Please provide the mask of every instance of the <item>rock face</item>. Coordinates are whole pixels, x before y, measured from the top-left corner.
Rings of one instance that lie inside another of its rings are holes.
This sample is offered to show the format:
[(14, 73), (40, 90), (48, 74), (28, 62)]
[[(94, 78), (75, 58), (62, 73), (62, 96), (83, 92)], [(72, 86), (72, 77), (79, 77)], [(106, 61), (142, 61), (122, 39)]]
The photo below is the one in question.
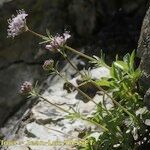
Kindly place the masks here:
[(150, 87), (150, 8), (149, 8), (144, 19), (141, 31), (141, 33), (138, 46), (138, 56), (141, 57), (141, 62), (140, 66), (142, 71), (143, 71), (143, 75), (141, 79), (141, 85), (145, 88), (143, 89), (148, 90)]
[[(90, 38), (94, 33), (93, 42), (96, 41), (95, 33), (100, 32), (100, 36), (96, 37), (100, 40), (98, 44), (100, 49), (107, 49), (110, 44), (111, 49), (122, 49), (122, 47), (118, 48), (114, 47), (115, 43), (124, 43), (125, 40), (124, 33), (120, 32), (118, 33), (123, 35), (122, 42), (118, 41), (118, 35), (110, 33), (116, 24), (120, 26), (117, 30), (124, 31), (124, 23), (123, 21), (123, 25), (117, 23), (112, 26), (112, 18), (115, 17), (118, 12), (122, 12), (127, 16), (124, 20), (131, 28), (130, 29), (136, 28), (136, 26), (132, 26), (130, 21), (134, 19), (139, 16), (141, 17), (144, 13), (147, 0), (124, 1), (112, 0), (101, 0), (103, 1), (95, 0), (86, 0), (88, 1), (73, 0), (67, 1), (69, 0), (50, 0), (52, 1), (46, 0), (43, 1), (39, 0), (32, 0), (28, 1), (22, 0), (13, 0), (8, 3), (4, 3), (4, 0), (1, 0), (0, 3), (0, 29), (1, 33), (0, 50), (0, 113), (0, 127), (10, 114), (25, 101), (19, 96), (18, 91), (21, 83), (25, 80), (30, 80), (34, 82), (36, 80), (42, 80), (41, 77), (42, 76), (41, 63), (47, 58), (52, 57), (45, 51), (38, 51), (41, 47), (36, 45), (40, 40), (32, 36), (27, 33), (15, 38), (14, 40), (5, 38), (7, 37), (6, 29), (7, 31), (7, 19), (18, 9), (22, 9), (26, 10), (29, 15), (27, 20), (28, 26), (36, 31), (45, 33), (46, 28), (50, 29), (51, 33), (59, 33), (66, 29), (70, 29), (73, 35), (80, 41), (79, 37)], [(136, 43), (137, 37), (133, 33), (131, 36), (127, 35), (127, 39), (132, 43)], [(121, 13), (121, 17), (119, 18), (124, 18)], [(137, 31), (133, 32), (137, 35)], [(107, 25), (110, 25), (108, 30)], [(127, 29), (128, 32), (125, 32), (126, 33), (131, 32)], [(112, 39), (108, 40), (109, 36)], [(87, 40), (86, 43), (90, 43)], [(107, 41), (111, 41), (108, 44)], [(78, 45), (77, 41), (75, 44)], [(115, 42), (114, 37), (116, 37)], [(128, 38), (131, 37), (131, 40)], [(128, 45), (126, 49), (129, 47)]]
[[(15, 145), (4, 146), (2, 149), (15, 150), (19, 149), (20, 150), (30, 149), (33, 150), (42, 150), (40, 149), (49, 150), (67, 150), (69, 149), (76, 150), (75, 144), (70, 142), (76, 141), (84, 143), (86, 141), (82, 141), (82, 133), (87, 130), (91, 130), (92, 131), (96, 129), (98, 130), (97, 134), (99, 135), (101, 131), (94, 125), (85, 121), (78, 119), (72, 120), (66, 118), (67, 113), (60, 110), (46, 101), (41, 100), (41, 101), (31, 108), (30, 111), (26, 111), (21, 118), (17, 119), (18, 114), (15, 115), (7, 122), (5, 127), (1, 129), (1, 133), (3, 133), (5, 137), (4, 140), (13, 140), (22, 143), (17, 146)], [(77, 111), (86, 116), (90, 116), (96, 111), (96, 107), (94, 102), (90, 101), (86, 103), (80, 99), (76, 98), (77, 90), (70, 93), (63, 89), (65, 81), (56, 75), (53, 80), (47, 78), (46, 82), (52, 84), (44, 92), (42, 95), (50, 101), (51, 103), (56, 104), (60, 107), (71, 112), (74, 111), (70, 108), (72, 108)], [(104, 67), (100, 67), (102, 68), (97, 68), (91, 71), (92, 78), (100, 78), (109, 76), (109, 70)], [(93, 99), (97, 103), (103, 100), (103, 95), (97, 93)], [(112, 103), (106, 96), (106, 107), (112, 107)], [(68, 68), (71, 69), (67, 64), (63, 70), (66, 73), (68, 73)], [(81, 77), (79, 76), (69, 81), (71, 82), (75, 82)]]
[(148, 89), (144, 97), (144, 102), (148, 109), (149, 111), (150, 109), (150, 87), (149, 90)]
[[(27, 101), (26, 100), (22, 98), (19, 92), (20, 91), (20, 87), (23, 81), (25, 80), (33, 82), (34, 81), (33, 78), (38, 80), (41, 75), (40, 71), (38, 70), (41, 70), (39, 65), (31, 66), (29, 66), (23, 63), (19, 63), (21, 64), (12, 65), (7, 68), (8, 69), (1, 70), (0, 77), (0, 84), (1, 86), (0, 91), (1, 89), (0, 96), (0, 124), (4, 122), (7, 117), (8, 117), (10, 113), (13, 113), (13, 108), (16, 108), (17, 110), (18, 105), (20, 102), (21, 99), (23, 104)], [(24, 71), (25, 70), (27, 71)]]

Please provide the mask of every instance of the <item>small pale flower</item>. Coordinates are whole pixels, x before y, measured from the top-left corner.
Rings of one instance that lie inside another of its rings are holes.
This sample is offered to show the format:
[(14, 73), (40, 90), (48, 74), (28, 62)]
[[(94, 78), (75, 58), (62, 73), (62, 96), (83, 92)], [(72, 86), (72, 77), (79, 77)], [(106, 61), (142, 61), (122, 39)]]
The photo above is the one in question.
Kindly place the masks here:
[(20, 92), (23, 94), (27, 94), (30, 93), (33, 89), (33, 87), (31, 83), (27, 81), (25, 81), (21, 86)]
[(13, 37), (13, 38), (18, 35), (21, 34), (21, 33), (26, 31), (27, 30), (26, 21), (26, 16), (27, 18), (28, 14), (26, 14), (24, 10), (18, 10), (17, 12), (17, 16), (14, 16), (13, 14), (12, 19), (8, 19), (9, 26), (8, 27), (8, 31), (7, 29), (8, 33), (8, 37)]
[(68, 33), (70, 32), (65, 32), (63, 35), (63, 36), (58, 35), (52, 38), (51, 42), (49, 43), (51, 44), (46, 45), (46, 49), (47, 49), (53, 52), (57, 52), (58, 49), (66, 43), (67, 39), (68, 39), (72, 36)]
[(54, 60), (46, 60), (43, 65), (44, 66), (42, 66), (44, 70), (49, 71), (51, 71), (53, 69), (54, 65)]
[(45, 47), (46, 49), (51, 50), (52, 48), (53, 47), (49, 44), (48, 43)]
[(63, 35), (65, 40), (66, 42), (68, 38), (69, 39), (71, 36), (67, 30)]

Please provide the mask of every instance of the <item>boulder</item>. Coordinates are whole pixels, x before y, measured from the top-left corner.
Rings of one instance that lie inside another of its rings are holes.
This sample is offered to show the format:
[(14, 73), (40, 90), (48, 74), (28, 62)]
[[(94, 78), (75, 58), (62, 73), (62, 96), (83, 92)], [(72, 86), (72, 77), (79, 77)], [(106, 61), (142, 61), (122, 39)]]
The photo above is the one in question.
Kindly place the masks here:
[(140, 83), (144, 89), (145, 91), (149, 89), (150, 87), (150, 8), (149, 8), (144, 19), (141, 31), (141, 33), (138, 46), (138, 51), (137, 53), (138, 55), (141, 59), (140, 67), (142, 72), (143, 72), (142, 79), (141, 77)]
[[(2, 70), (0, 70), (0, 108), (0, 124), (3, 124), (7, 118), (11, 115), (13, 115), (14, 112), (21, 107), (20, 105), (24, 104), (26, 101), (27, 100), (23, 98), (20, 93), (20, 87), (21, 85), (25, 80), (33, 82), (40, 79), (42, 72), (41, 67), (38, 65), (27, 65), (23, 63), (17, 63), (19, 64), (14, 64), (10, 66), (6, 69)], [(41, 69), (41, 73), (40, 71)]]
[(144, 97), (144, 102), (148, 109), (149, 111), (150, 109), (150, 88), (149, 88), (146, 93)]
[[(42, 148), (45, 150), (55, 150), (74, 149), (74, 143), (70, 144), (68, 143), (78, 141), (83, 143), (80, 144), (84, 144), (85, 140), (81, 137), (89, 130), (93, 131), (98, 130), (99, 135), (103, 131), (93, 124), (92, 124), (81, 119), (67, 119), (68, 113), (64, 112), (53, 105), (52, 106), (48, 101), (58, 106), (73, 113), (73, 109), (79, 112), (84, 116), (91, 117), (96, 110), (96, 106), (95, 103), (103, 102), (103, 95), (97, 93), (93, 99), (94, 103), (90, 101), (86, 103), (80, 99), (76, 98), (77, 91), (73, 91), (70, 93), (63, 89), (65, 81), (61, 77), (55, 76), (49, 87), (43, 92), (42, 96), (48, 100), (46, 101), (41, 100), (28, 111), (28, 116), (27, 113), (23, 114), (23, 117), (17, 119), (19, 112), (9, 119), (9, 120), (5, 125), (5, 127), (1, 128), (0, 132), (4, 135), (4, 140), (8, 141), (14, 140), (23, 144), (18, 146), (14, 145), (10, 146), (2, 147), (2, 150), (6, 148), (12, 150), (16, 149), (16, 147), (20, 147), (17, 149), (23, 150), (28, 147), (32, 150), (39, 150)], [(92, 77), (100, 78), (109, 76), (109, 72), (107, 68), (102, 67), (100, 68), (92, 69), (91, 72)], [(107, 97), (105, 97), (106, 107), (109, 108), (113, 107), (112, 101)], [(72, 66), (68, 67), (68, 63), (63, 69), (64, 73), (68, 73)], [(54, 142), (61, 142), (60, 145), (54, 145), (53, 146)], [(70, 82), (74, 79), (80, 78), (80, 76), (75, 77)], [(48, 84), (48, 81), (52, 79), (50, 78), (46, 80)], [(47, 146), (47, 140), (50, 143)]]

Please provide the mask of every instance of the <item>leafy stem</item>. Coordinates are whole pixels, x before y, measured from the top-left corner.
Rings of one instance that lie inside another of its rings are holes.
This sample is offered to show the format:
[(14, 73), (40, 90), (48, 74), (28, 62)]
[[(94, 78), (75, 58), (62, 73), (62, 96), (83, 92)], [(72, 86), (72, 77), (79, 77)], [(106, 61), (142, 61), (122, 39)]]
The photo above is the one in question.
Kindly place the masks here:
[(31, 33), (36, 36), (41, 38), (44, 39), (49, 38), (45, 36), (44, 36), (41, 34), (37, 33), (33, 31), (28, 28), (27, 27), (27, 31)]
[(95, 82), (96, 81), (91, 80), (91, 84), (92, 82), (99, 90), (104, 92), (104, 94), (108, 96), (114, 103), (115, 104), (120, 108), (132, 118), (134, 119), (132, 120), (134, 120), (138, 123), (139, 123), (138, 118), (137, 120), (136, 116), (131, 113), (125, 108), (121, 105), (119, 104), (121, 103), (119, 103), (112, 97), (106, 92), (108, 91), (105, 91), (102, 87), (98, 86), (97, 85)]
[(67, 55), (63, 52), (60, 52), (61, 54), (68, 62), (76, 72), (82, 76), (82, 74), (78, 69), (70, 60)]
[(63, 79), (74, 88), (82, 95), (86, 98), (87, 98), (87, 100), (91, 101), (97, 106), (99, 105), (90, 97), (82, 91), (77, 87), (73, 85), (73, 84), (69, 82), (67, 78), (66, 78), (62, 75), (61, 75), (59, 71), (54, 69), (55, 73)]
[(63, 46), (68, 50), (72, 52), (85, 58), (91, 61), (94, 61), (95, 59), (89, 56), (78, 51), (73, 48), (70, 47), (66, 45)]
[(70, 112), (59, 106), (58, 105), (51, 102), (42, 96), (40, 95), (37, 96), (50, 104), (54, 106), (60, 110), (69, 114), (70, 114)]
[(37, 96), (43, 100), (54, 106), (60, 110), (69, 114), (70, 115), (72, 115), (76, 118), (84, 120), (97, 126), (98, 127), (102, 128), (103, 130), (108, 131), (108, 130), (105, 126), (101, 125), (100, 124), (96, 122), (86, 118), (80, 114), (76, 112), (74, 113), (72, 113), (67, 110), (66, 110), (63, 108), (59, 106), (58, 105), (51, 102), (49, 100), (38, 94)]

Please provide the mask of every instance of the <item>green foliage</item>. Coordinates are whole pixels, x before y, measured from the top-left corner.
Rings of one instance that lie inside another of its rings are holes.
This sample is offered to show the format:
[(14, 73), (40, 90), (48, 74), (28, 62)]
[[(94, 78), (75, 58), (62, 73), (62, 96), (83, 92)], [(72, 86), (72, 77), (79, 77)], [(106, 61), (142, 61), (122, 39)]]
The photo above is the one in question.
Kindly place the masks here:
[(102, 52), (101, 50), (101, 57), (99, 59), (99, 57), (94, 55), (93, 57), (94, 59), (90, 62), (94, 64), (95, 64), (96, 67), (105, 66), (103, 67), (109, 68), (109, 67), (105, 62), (104, 60), (105, 56)]
[[(100, 58), (96, 56), (91, 57), (76, 50), (66, 45), (66, 39), (59, 36), (57, 40), (52, 36), (48, 30), (46, 30), (47, 36), (40, 35), (28, 29), (28, 31), (34, 35), (40, 37), (43, 41), (39, 44), (44, 44), (48, 43), (52, 47), (60, 53), (81, 76), (82, 81), (80, 85), (86, 84), (86, 85), (94, 87), (99, 91), (103, 92), (103, 102), (97, 103), (86, 93), (80, 89), (80, 86), (75, 86), (68, 81), (67, 77), (61, 74), (57, 69), (57, 63), (50, 68), (49, 67), (49, 61), (45, 62), (44, 66), (45, 70), (49, 71), (49, 74), (55, 74), (63, 78), (70, 87), (77, 91), (89, 101), (93, 102), (96, 106), (96, 112), (87, 117), (82, 114), (77, 110), (74, 110), (74, 108), (71, 108), (71, 112), (51, 102), (42, 96), (34, 89), (29, 94), (33, 97), (37, 96), (38, 97), (59, 109), (60, 110), (65, 112), (68, 114), (66, 117), (72, 120), (81, 119), (95, 125), (98, 129), (94, 131), (85, 131), (83, 138), (87, 140), (89, 143), (83, 146), (79, 145), (77, 149), (88, 150), (101, 150), (99, 149), (108, 150), (112, 149), (123, 150), (130, 150), (138, 148), (140, 140), (140, 136), (144, 136), (147, 127), (144, 123), (145, 119), (149, 118), (150, 114), (148, 110), (145, 109), (142, 99), (138, 91), (139, 91), (137, 83), (141, 75), (140, 69), (135, 69), (134, 65), (135, 51), (133, 51), (131, 55), (127, 54), (124, 56), (122, 61), (116, 57), (116, 61), (112, 63), (111, 67), (106, 64), (104, 60), (104, 56), (102, 53)], [(107, 68), (110, 72), (110, 77), (102, 78), (98, 80), (93, 80), (89, 70), (81, 72), (74, 66), (65, 53), (65, 49), (69, 51), (90, 60), (97, 67), (103, 66)], [(107, 105), (108, 99), (111, 104), (111, 107)], [(70, 37), (69, 33), (67, 38)], [(50, 43), (54, 40), (55, 42)]]
[[(88, 146), (84, 147), (84, 148), (88, 150), (97, 150), (101, 149), (105, 150), (114, 149), (118, 149), (127, 150), (134, 149), (138, 146), (137, 145), (134, 140), (138, 140), (139, 134), (137, 133), (144, 133), (145, 131), (146, 126), (144, 124), (144, 118), (148, 118), (149, 114), (148, 110), (139, 116), (136, 112), (140, 109), (139, 108), (143, 109), (144, 105), (141, 97), (138, 93), (139, 88), (138, 90), (137, 82), (141, 75), (141, 73), (139, 69), (135, 69), (134, 64), (135, 53), (134, 50), (130, 56), (130, 54), (126, 54), (123, 58), (123, 60), (121, 61), (117, 59), (113, 62), (111, 67), (109, 67), (110, 75), (110, 77), (106, 78), (102, 78), (96, 81), (97, 86), (102, 87), (107, 87), (107, 91), (108, 93), (112, 93), (112, 99), (116, 100), (122, 107), (118, 107), (114, 102), (113, 107), (109, 108), (106, 107), (105, 102), (98, 104), (103, 108), (101, 109), (97, 108), (97, 112), (93, 114), (94, 115), (90, 118), (92, 119), (98, 123), (103, 125), (104, 126), (109, 130), (108, 132), (104, 131), (100, 133), (98, 139), (93, 136), (85, 136), (84, 138), (89, 140)], [(100, 62), (101, 58), (95, 57), (96, 60), (92, 62), (96, 63), (96, 66), (102, 66), (106, 66), (105, 62), (104, 64), (104, 59)], [(130, 113), (128, 114), (123, 110), (125, 109)], [(104, 96), (106, 96), (105, 94), (104, 92)], [(93, 133), (90, 134), (93, 135)], [(121, 108), (123, 107), (124, 109)]]

